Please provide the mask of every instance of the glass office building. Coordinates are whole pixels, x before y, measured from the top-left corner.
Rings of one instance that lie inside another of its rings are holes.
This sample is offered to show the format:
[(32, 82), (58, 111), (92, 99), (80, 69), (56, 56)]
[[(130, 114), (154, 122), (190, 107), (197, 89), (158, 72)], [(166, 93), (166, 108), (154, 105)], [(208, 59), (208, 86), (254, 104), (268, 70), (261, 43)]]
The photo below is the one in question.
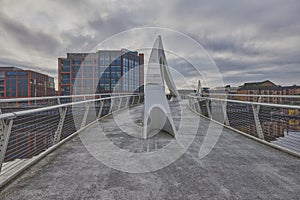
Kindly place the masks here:
[(134, 92), (143, 93), (144, 75), (144, 54), (140, 54), (137, 52), (130, 51), (125, 49), (119, 50), (101, 50), (95, 53), (67, 53), (67, 58), (58, 58), (58, 67), (59, 95), (85, 94), (104, 93), (119, 92), (117, 93)]
[(13, 67), (0, 67), (0, 98), (17, 98), (32, 97), (51, 96), (55, 95), (55, 89), (54, 78), (44, 74), (29, 70), (24, 70), (19, 68)]

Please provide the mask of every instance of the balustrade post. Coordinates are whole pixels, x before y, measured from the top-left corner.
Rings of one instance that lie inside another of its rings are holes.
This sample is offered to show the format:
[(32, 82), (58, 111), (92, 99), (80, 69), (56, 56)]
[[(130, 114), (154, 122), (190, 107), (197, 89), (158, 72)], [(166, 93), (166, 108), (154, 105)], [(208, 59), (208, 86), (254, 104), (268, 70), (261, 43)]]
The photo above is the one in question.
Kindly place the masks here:
[(132, 96), (132, 101), (130, 106), (133, 106), (134, 105), (135, 97), (136, 96)]
[(111, 98), (111, 103), (110, 108), (108, 113), (111, 113), (113, 108), (114, 100), (114, 98)]
[(13, 119), (3, 119), (5, 120), (0, 120), (0, 173), (1, 171), (3, 162), (4, 162), (6, 152), (9, 140), (13, 123)]
[(197, 112), (196, 107), (196, 100), (195, 99), (197, 98), (194, 98), (193, 101), (193, 110)]
[(57, 104), (60, 105), (61, 103), (60, 98), (57, 98)]
[[(252, 107), (254, 118), (255, 123), (258, 136), (260, 139), (265, 140), (263, 130), (262, 130), (260, 121), (259, 117), (260, 105), (252, 105)], [(262, 103), (261, 102), (262, 97), (260, 96), (258, 100), (258, 103)]]
[(205, 100), (208, 116), (211, 120), (212, 118), (212, 113), (211, 115), (210, 104), (209, 106), (210, 103), (208, 99)]
[(188, 97), (188, 102), (191, 109), (191, 97)]
[(87, 102), (89, 103), (85, 103), (85, 111), (81, 125), (81, 127), (82, 129), (85, 125), (86, 127), (87, 121), (87, 119), (91, 104), (91, 102)]
[(227, 113), (227, 102), (223, 101), (221, 103), (223, 113), (224, 121), (225, 125), (230, 126), (230, 125)]
[(118, 110), (120, 110), (122, 102), (122, 97), (120, 95), (119, 99)]
[(100, 118), (102, 113), (104, 103), (101, 99), (100, 102), (100, 106), (97, 117)]
[(128, 97), (127, 95), (126, 100), (125, 108), (127, 108), (129, 103), (130, 97)]
[(138, 97), (137, 106), (140, 102), (140, 95), (138, 95)]
[(65, 121), (65, 119), (67, 111), (67, 107), (61, 107), (59, 108), (60, 118), (57, 129), (55, 132), (54, 139), (54, 144), (58, 143), (59, 142), (60, 142), (62, 132), (64, 123)]
[(200, 114), (202, 114), (201, 111), (200, 107), (199, 100), (200, 99), (196, 98), (196, 102), (199, 115)]

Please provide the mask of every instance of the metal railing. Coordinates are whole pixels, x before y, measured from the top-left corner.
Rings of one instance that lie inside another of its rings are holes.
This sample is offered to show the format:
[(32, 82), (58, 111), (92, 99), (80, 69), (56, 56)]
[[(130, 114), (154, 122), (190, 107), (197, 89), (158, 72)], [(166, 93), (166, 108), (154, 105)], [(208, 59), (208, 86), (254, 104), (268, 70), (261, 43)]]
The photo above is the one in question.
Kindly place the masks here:
[(244, 101), (256, 102), (260, 101), (262, 103), (283, 104), (288, 105), (300, 105), (300, 95), (277, 95), (257, 94), (227, 94), (209, 93), (211, 94), (207, 94), (206, 97), (217, 98), (223, 98), (235, 100)]
[(38, 97), (18, 98), (0, 99), (0, 113), (4, 113), (17, 111), (21, 110), (37, 108), (67, 103), (86, 100), (91, 99), (97, 99), (102, 97), (115, 96), (126, 95), (130, 95), (130, 93), (103, 93), (99, 94), (84, 94), (80, 95), (58, 96), (54, 96)]
[[(217, 98), (189, 95), (188, 101), (190, 109), (199, 114), (224, 125), (253, 136), (260, 139), (289, 149), (300, 154), (300, 105), (295, 104), (293, 100), (293, 105), (289, 105), (276, 103), (263, 103), (262, 100), (266, 95), (257, 95), (257, 102), (245, 101), (232, 99), (227, 99), (228, 95), (222, 95)], [(276, 96), (276, 98), (286, 98), (295, 99), (300, 98), (299, 96)], [(268, 95), (266, 96), (273, 99), (273, 96)], [(238, 94), (233, 96), (239, 96)], [(243, 95), (243, 96), (247, 97), (249, 96)]]
[[(17, 102), (26, 101), (30, 101), (50, 99), (56, 100), (56, 105), (45, 106), (37, 108), (5, 113), (0, 114), (0, 173), (2, 168), (2, 164), (18, 159), (23, 160), (29, 159), (38, 155), (79, 130), (96, 121), (100, 118), (109, 114), (138, 104), (143, 101), (143, 95), (137, 94), (119, 94), (117, 95), (109, 93), (109, 97), (100, 97), (104, 95), (108, 96), (107, 94), (89, 96), (83, 95), (78, 96), (37, 98), (38, 99), (28, 98), (20, 100), (16, 100)], [(72, 102), (61, 103), (60, 101), (64, 98), (71, 98)]]

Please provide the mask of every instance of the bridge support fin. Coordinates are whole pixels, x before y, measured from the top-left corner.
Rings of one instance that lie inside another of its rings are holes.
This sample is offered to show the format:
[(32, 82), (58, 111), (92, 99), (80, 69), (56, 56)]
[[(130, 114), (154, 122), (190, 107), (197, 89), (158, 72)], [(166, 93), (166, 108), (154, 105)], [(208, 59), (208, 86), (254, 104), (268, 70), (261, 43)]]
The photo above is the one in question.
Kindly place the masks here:
[(145, 95), (144, 123), (143, 138), (146, 138), (154, 135), (160, 131), (164, 131), (176, 137), (176, 130), (171, 113), (168, 101), (166, 97), (165, 90), (165, 83), (167, 85), (173, 100), (180, 100), (180, 97), (175, 85), (167, 64), (167, 60), (164, 51), (161, 38), (162, 37), (158, 36), (153, 46), (150, 56), (148, 65), (148, 69), (146, 74)]

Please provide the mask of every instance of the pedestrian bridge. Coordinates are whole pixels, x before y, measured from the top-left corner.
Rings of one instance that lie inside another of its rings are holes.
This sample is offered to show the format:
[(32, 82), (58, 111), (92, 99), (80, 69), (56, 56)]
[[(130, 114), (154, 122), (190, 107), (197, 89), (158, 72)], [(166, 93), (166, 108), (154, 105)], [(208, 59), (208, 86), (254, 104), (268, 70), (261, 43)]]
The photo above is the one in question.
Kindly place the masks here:
[[(183, 100), (179, 102), (169, 102), (176, 128), (180, 130), (175, 138), (163, 132), (146, 139), (138, 135), (142, 133), (143, 105), (143, 97), (136, 95), (94, 96), (84, 96), (57, 98), (24, 99), (17, 102), (2, 102), (2, 113), (0, 117), (2, 121), (2, 152), (1, 189), (0, 196), (2, 200), (7, 199), (298, 199), (300, 188), (300, 161), (296, 146), (297, 137), (293, 142), (292, 148), (287, 148), (272, 142), (277, 140), (268, 135), (265, 122), (267, 117), (268, 109), (260, 108), (258, 120), (255, 120), (255, 106), (253, 110), (247, 110), (249, 106), (258, 105), (254, 102), (244, 102), (245, 106), (241, 106), (242, 102), (229, 99), (225, 106), (226, 116), (220, 111), (224, 111), (224, 98), (219, 99), (190, 96), (189, 100)], [(179, 140), (186, 144), (183, 148), (178, 145), (173, 147), (172, 152), (179, 152), (179, 156), (171, 154), (176, 158), (171, 161), (166, 157), (156, 157), (155, 162), (149, 164), (147, 160), (135, 159), (133, 167), (138, 166), (138, 169), (149, 169), (149, 172), (132, 171), (126, 167), (133, 163), (118, 163), (118, 156), (106, 144), (107, 139), (123, 152), (142, 153), (158, 152), (172, 142)], [(116, 155), (110, 159), (115, 160), (116, 166), (100, 158), (108, 155)], [(273, 108), (272, 113), (273, 123), (281, 121)], [(225, 120), (221, 123), (217, 116), (221, 113)], [(99, 152), (89, 147), (96, 144), (99, 148)], [(257, 121), (261, 124), (261, 132), (257, 131)], [(99, 137), (99, 130), (103, 130), (105, 137)], [(128, 113), (136, 127), (129, 123)], [(281, 110), (286, 109), (286, 105), (277, 105)], [(272, 106), (260, 103), (263, 108)], [(244, 114), (244, 119), (239, 122), (240, 116)], [(293, 104), (290, 109), (299, 109)], [(119, 170), (123, 167), (128, 170)]]

